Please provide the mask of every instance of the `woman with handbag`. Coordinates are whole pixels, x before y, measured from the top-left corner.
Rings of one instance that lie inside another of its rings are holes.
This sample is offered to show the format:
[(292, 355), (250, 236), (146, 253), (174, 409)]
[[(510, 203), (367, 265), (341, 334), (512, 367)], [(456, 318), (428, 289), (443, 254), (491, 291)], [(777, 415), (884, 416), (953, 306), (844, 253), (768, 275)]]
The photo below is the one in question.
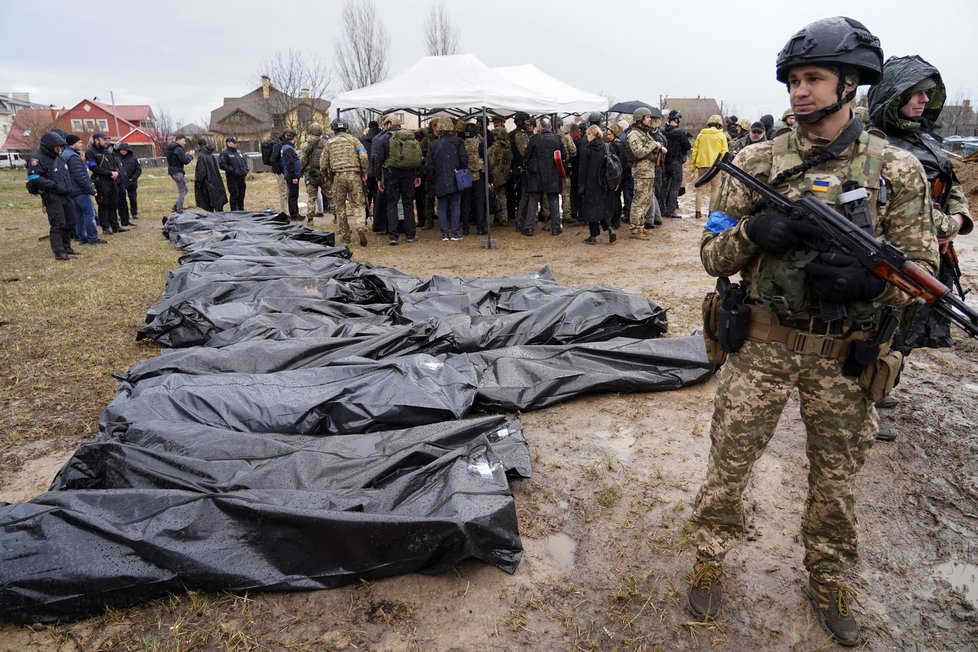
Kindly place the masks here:
[(609, 243), (614, 243), (617, 237), (615, 228), (610, 223), (617, 209), (617, 188), (609, 187), (604, 163), (611, 146), (605, 142), (601, 129), (596, 125), (591, 125), (586, 132), (586, 143), (580, 155), (578, 183), (578, 192), (581, 197), (579, 212), (580, 219), (589, 225), (589, 237), (584, 240), (585, 244), (594, 245), (601, 230), (608, 231)]
[[(458, 241), (462, 239), (459, 229), (460, 223), (461, 189), (459, 185), (460, 180), (464, 186), (465, 175), (468, 171), (468, 156), (462, 139), (453, 133), (454, 126), (450, 118), (437, 118), (432, 121), (432, 128), (435, 139), (429, 146), (425, 164), (437, 199), (438, 207), (437, 211), (440, 229), (443, 241)], [(468, 176), (468, 183), (471, 188), (471, 176)]]

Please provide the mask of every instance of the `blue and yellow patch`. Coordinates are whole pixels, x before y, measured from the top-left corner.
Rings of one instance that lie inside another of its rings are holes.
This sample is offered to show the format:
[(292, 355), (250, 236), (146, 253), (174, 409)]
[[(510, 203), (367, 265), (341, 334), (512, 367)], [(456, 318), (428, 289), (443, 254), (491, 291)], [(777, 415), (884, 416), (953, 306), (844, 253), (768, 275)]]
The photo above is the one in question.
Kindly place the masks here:
[(813, 180), (810, 189), (815, 192), (828, 192), (830, 186), (830, 182), (825, 180)]

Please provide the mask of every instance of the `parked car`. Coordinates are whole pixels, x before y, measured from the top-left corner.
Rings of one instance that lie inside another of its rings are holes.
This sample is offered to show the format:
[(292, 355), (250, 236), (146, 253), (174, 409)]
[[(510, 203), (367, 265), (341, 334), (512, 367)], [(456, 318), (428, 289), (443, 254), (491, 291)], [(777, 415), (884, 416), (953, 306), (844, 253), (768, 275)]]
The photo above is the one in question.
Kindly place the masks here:
[(0, 168), (5, 169), (26, 167), (26, 161), (20, 157), (19, 153), (15, 152), (0, 152)]

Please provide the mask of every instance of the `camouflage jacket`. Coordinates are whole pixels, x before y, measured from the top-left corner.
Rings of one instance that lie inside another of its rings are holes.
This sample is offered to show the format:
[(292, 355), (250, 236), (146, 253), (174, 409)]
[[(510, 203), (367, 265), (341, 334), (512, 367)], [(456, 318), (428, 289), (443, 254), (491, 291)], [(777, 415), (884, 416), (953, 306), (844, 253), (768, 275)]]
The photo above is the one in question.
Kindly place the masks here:
[(300, 162), (304, 169), (314, 168), (318, 168), (324, 146), (327, 140), (324, 136), (308, 135), (306, 138), (306, 142), (302, 148), (300, 155)]
[[(902, 250), (914, 261), (932, 271), (937, 268), (938, 252), (931, 202), (923, 169), (915, 157), (886, 143), (877, 132), (879, 174), (888, 181), (888, 202), (878, 205), (879, 178), (859, 179), (871, 165), (870, 133), (864, 133), (837, 158), (815, 167), (779, 185), (778, 190), (793, 200), (816, 188), (818, 198), (830, 205), (838, 204), (842, 183), (849, 179), (863, 181), (870, 194), (868, 201), (877, 237), (885, 239)], [(745, 226), (759, 197), (728, 176), (724, 176), (701, 240), (701, 259), (707, 272), (713, 276), (729, 276), (739, 273), (748, 284), (748, 297), (784, 316), (806, 317), (819, 315), (818, 300), (809, 290), (803, 267), (818, 254), (813, 251), (790, 251), (782, 257), (763, 251), (746, 236)], [(831, 141), (810, 135), (802, 128), (774, 139), (745, 148), (736, 156), (735, 164), (765, 182), (800, 158), (805, 159), (824, 149)], [(866, 307), (875, 312), (879, 305), (901, 305), (909, 302), (909, 297), (889, 284), (873, 304), (848, 304), (850, 316), (870, 314)], [(793, 161), (776, 155), (776, 147), (785, 145), (786, 138)]]
[(497, 137), (488, 150), (488, 158), (494, 184), (501, 185), (508, 183), (510, 175), (510, 170), (513, 158), (511, 147), (508, 139)]
[(345, 172), (355, 172), (361, 176), (367, 175), (369, 160), (365, 147), (358, 139), (346, 132), (340, 131), (336, 136), (325, 142), (320, 161), (320, 167), (326, 176), (332, 178), (335, 174)]
[(481, 173), (484, 169), (484, 165), (482, 145), (483, 140), (481, 136), (477, 136), (464, 139), (464, 145), (468, 155), (469, 167), (472, 175), (473, 181), (478, 181), (481, 177)]
[(636, 178), (653, 178), (655, 174), (657, 157), (662, 146), (660, 142), (656, 140), (648, 130), (639, 125), (633, 125), (627, 134), (625, 143), (634, 157), (635, 163), (631, 168), (631, 175)]

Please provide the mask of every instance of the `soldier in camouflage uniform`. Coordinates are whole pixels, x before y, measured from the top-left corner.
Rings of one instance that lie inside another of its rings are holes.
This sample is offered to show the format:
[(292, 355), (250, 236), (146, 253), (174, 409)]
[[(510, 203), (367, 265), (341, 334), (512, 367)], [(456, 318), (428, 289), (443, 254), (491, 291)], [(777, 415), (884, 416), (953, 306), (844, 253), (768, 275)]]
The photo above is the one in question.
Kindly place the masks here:
[(321, 188), (325, 211), (327, 210), (328, 194), (329, 187), (328, 182), (322, 173), (318, 163), (322, 156), (323, 149), (327, 140), (322, 125), (314, 122), (309, 125), (305, 143), (300, 154), (300, 162), (303, 167), (307, 197), (307, 221), (312, 222), (317, 213), (317, 198)]
[(511, 167), (513, 156), (511, 145), (504, 127), (499, 126), (493, 129), (494, 140), (488, 151), (488, 159), (493, 179), (493, 183), (499, 202), (500, 211), (495, 216), (496, 223), (504, 227), (508, 221), (508, 213), (507, 198)]
[(630, 233), (632, 238), (645, 240), (649, 238), (645, 225), (647, 216), (655, 203), (654, 190), (654, 182), (658, 155), (667, 153), (667, 148), (652, 135), (653, 115), (649, 108), (640, 107), (633, 112), (633, 124), (626, 137), (625, 147), (629, 148), (635, 162), (631, 169), (634, 186), (634, 193), (629, 213)]
[(514, 117), (515, 127), (509, 134), (512, 156), (512, 173), (510, 177), (511, 206), (513, 210), (513, 216), (519, 223), (521, 212), (527, 203), (524, 199), (525, 193), (524, 189), (525, 183), (524, 155), (529, 143), (530, 133), (532, 129), (530, 116), (525, 113), (516, 113)]
[[(365, 214), (365, 202), (363, 190), (366, 181), (369, 164), (369, 157), (363, 144), (348, 132), (346, 123), (339, 119), (334, 119), (331, 126), (336, 135), (325, 143), (320, 160), (320, 168), (332, 189), (331, 201), (337, 223), (337, 229), (341, 243), (349, 244), (351, 240), (350, 218), (359, 219)], [(360, 246), (367, 246), (366, 231), (364, 225), (356, 226)]]
[[(910, 298), (837, 252), (817, 253), (807, 243), (813, 226), (757, 205), (758, 197), (727, 176), (712, 206), (701, 242), (701, 258), (708, 273), (714, 276), (741, 274), (751, 309), (750, 335), (737, 352), (730, 353), (720, 375), (711, 427), (711, 447), (706, 477), (697, 497), (689, 527), (697, 559), (690, 582), (687, 607), (699, 618), (716, 617), (721, 607), (721, 564), (727, 551), (744, 535), (743, 493), (754, 465), (770, 440), (786, 401), (796, 387), (807, 432), (808, 492), (801, 533), (809, 579), (803, 588), (825, 629), (842, 645), (858, 645), (861, 636), (850, 606), (854, 593), (845, 582), (845, 574), (858, 560), (854, 484), (879, 426), (874, 404), (855, 378), (842, 374), (842, 364), (853, 341), (873, 338), (885, 307), (906, 304)], [(926, 269), (937, 266), (937, 245), (923, 170), (915, 158), (854, 123), (849, 107), (858, 85), (878, 81), (883, 58), (878, 40), (855, 20), (839, 17), (813, 22), (793, 37), (777, 57), (777, 79), (786, 84), (798, 123), (796, 129), (741, 151), (734, 163), (794, 199), (808, 192), (841, 211), (842, 181), (854, 181), (868, 192), (858, 205), (867, 210), (876, 235), (891, 242)], [(825, 322), (820, 320), (820, 301), (846, 305), (846, 318)]]
[[(966, 235), (973, 230), (973, 224), (964, 190), (957, 178), (950, 160), (939, 143), (928, 131), (938, 120), (946, 98), (946, 91), (939, 70), (918, 56), (890, 57), (883, 66), (882, 80), (869, 91), (869, 112), (872, 124), (884, 132), (891, 144), (908, 151), (921, 161), (931, 189), (937, 235), (943, 253), (947, 251), (948, 244), (958, 235)], [(915, 347), (948, 347), (952, 345), (949, 320), (917, 305), (909, 307), (903, 318), (901, 350), (907, 353)], [(947, 286), (952, 288), (954, 280), (953, 273), (943, 256), (937, 277)]]

